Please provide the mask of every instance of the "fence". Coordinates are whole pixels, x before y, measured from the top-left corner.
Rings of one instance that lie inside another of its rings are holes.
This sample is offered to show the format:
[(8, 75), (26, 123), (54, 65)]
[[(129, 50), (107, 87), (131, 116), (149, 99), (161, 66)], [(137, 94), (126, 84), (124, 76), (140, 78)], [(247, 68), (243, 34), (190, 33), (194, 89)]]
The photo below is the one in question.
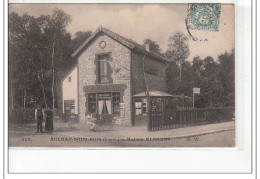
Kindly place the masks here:
[(234, 107), (226, 107), (224, 108), (203, 108), (189, 109), (185, 109), (170, 111), (150, 111), (150, 116), (148, 125), (148, 129), (149, 131), (153, 131), (171, 129), (199, 125), (203, 125), (213, 123), (217, 123), (232, 120), (235, 111)]
[(20, 108), (21, 109), (17, 109), (13, 111), (9, 111), (9, 122), (24, 124), (34, 123), (35, 121), (35, 109), (31, 108), (24, 109)]
[[(24, 108), (19, 108), (19, 109), (12, 110), (14, 111), (9, 110), (9, 122), (20, 124), (27, 124), (34, 123), (35, 121), (35, 108), (30, 108), (22, 109)], [(67, 121), (70, 116), (71, 118), (71, 115), (67, 116), (63, 116), (62, 112), (57, 109), (54, 109), (53, 114), (53, 118), (55, 121), (61, 118), (61, 120), (66, 121)], [(77, 118), (77, 114), (76, 117), (74, 118)]]

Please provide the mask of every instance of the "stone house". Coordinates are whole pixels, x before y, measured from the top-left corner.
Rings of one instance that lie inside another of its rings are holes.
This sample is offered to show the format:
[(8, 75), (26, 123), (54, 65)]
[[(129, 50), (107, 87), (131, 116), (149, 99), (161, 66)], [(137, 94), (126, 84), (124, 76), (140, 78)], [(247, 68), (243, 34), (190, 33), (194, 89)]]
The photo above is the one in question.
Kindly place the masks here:
[[(117, 123), (126, 126), (135, 125), (136, 116), (144, 116), (144, 120), (147, 113), (147, 101), (139, 95), (147, 90), (146, 83), (152, 94), (167, 96), (166, 89), (166, 72), (167, 62), (165, 58), (158, 54), (151, 51), (147, 48), (140, 45), (133, 41), (123, 37), (101, 26), (71, 55), (77, 60), (77, 64), (69, 74), (67, 74), (63, 81), (63, 112), (71, 112), (78, 114), (79, 121), (85, 121), (88, 114), (98, 117), (104, 114), (109, 115), (115, 118)], [(71, 110), (71, 105), (74, 109)]]

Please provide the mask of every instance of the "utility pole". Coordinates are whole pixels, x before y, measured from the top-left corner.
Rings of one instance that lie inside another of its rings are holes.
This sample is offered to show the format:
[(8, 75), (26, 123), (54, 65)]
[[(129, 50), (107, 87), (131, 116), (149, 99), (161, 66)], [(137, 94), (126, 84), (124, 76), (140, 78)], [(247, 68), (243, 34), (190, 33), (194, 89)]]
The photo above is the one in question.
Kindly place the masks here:
[(145, 62), (144, 64), (145, 55), (144, 55), (142, 60), (143, 66), (143, 74), (146, 88), (146, 92), (147, 102), (147, 106), (148, 120), (148, 129), (149, 131), (150, 121), (150, 100), (149, 89), (145, 73)]

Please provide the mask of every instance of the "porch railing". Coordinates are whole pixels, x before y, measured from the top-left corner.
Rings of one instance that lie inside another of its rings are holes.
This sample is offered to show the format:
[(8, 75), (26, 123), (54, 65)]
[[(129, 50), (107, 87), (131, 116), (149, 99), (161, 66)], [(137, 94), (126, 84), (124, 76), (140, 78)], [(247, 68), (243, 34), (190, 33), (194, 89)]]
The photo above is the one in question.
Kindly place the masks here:
[(235, 108), (233, 107), (221, 107), (217, 108), (207, 108), (183, 109), (168, 111), (150, 111), (150, 116), (148, 124), (148, 130), (150, 131), (154, 131), (170, 129), (186, 127), (199, 125), (203, 125), (213, 123), (218, 123), (232, 120), (234, 117)]

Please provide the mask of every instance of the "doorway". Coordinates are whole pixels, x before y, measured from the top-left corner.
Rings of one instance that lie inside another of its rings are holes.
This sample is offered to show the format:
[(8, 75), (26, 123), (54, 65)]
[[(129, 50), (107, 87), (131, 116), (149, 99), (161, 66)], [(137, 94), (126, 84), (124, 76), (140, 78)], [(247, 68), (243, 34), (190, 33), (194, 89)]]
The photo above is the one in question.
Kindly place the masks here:
[(108, 115), (112, 114), (112, 100), (110, 99), (99, 99), (98, 102), (98, 114), (101, 115), (106, 115), (110, 114)]

